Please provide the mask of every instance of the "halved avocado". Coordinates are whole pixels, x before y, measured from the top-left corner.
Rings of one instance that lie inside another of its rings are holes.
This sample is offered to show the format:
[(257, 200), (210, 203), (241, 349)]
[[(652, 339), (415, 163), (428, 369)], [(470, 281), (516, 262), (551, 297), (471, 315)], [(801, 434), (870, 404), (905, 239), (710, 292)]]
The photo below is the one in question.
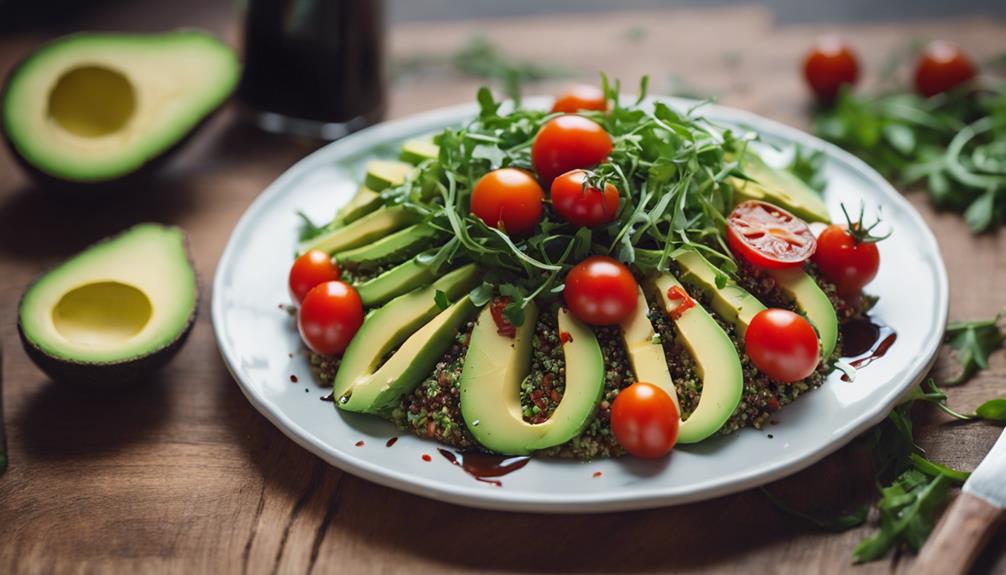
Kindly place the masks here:
[(298, 247), (298, 255), (305, 253), (313, 249), (318, 249), (331, 254), (360, 246), (376, 240), (414, 223), (419, 219), (417, 215), (400, 206), (381, 207), (373, 212), (347, 225), (330, 230), (318, 236), (300, 243)]
[(340, 263), (360, 266), (365, 265), (379, 265), (388, 261), (401, 261), (402, 258), (414, 255), (428, 248), (445, 234), (428, 224), (416, 224), (393, 233), (369, 244), (335, 254), (336, 260)]
[(469, 264), (447, 274), (432, 284), (398, 297), (368, 315), (346, 350), (333, 383), (333, 392), (338, 407), (344, 407), (350, 403), (355, 387), (369, 383), (386, 354), (404, 342), (414, 333), (433, 319), (441, 311), (434, 300), (437, 290), (445, 292), (449, 300), (456, 300), (473, 288), (480, 280), (480, 272), (476, 266)]
[(426, 377), (431, 373), (436, 363), (448, 349), (466, 322), (475, 315), (477, 308), (466, 295), (439, 314), (413, 334), (370, 376), (357, 379), (352, 386), (349, 398), (345, 401), (339, 400), (338, 405), (342, 410), (379, 414), (396, 405), (402, 395), (410, 392)]
[(779, 287), (788, 297), (792, 298), (797, 307), (805, 314), (807, 318), (817, 331), (820, 340), (822, 361), (827, 362), (836, 348), (839, 326), (836, 312), (828, 297), (813, 278), (801, 268), (790, 268), (778, 270), (768, 270), (769, 274), (775, 279)]
[(649, 318), (649, 307), (643, 291), (640, 289), (637, 296), (637, 304), (633, 314), (621, 323), (624, 344), (633, 373), (637, 381), (649, 383), (660, 387), (670, 395), (677, 407), (679, 408), (677, 394), (669, 369), (663, 347)]
[(739, 404), (744, 391), (744, 375), (736, 349), (732, 341), (715, 320), (696, 301), (692, 306), (682, 310), (677, 309), (686, 300), (669, 298), (668, 292), (674, 286), (684, 289), (679, 280), (670, 273), (662, 273), (649, 279), (650, 285), (655, 292), (662, 306), (675, 325), (678, 336), (692, 356), (697, 374), (702, 380), (702, 390), (698, 404), (688, 418), (682, 421), (679, 431), (678, 442), (684, 444), (696, 443), (714, 435), (728, 420)]
[(400, 157), (402, 161), (412, 164), (418, 164), (424, 161), (439, 158), (439, 148), (430, 138), (417, 138), (405, 142), (402, 147)]
[(421, 286), (426, 285), (434, 281), (438, 275), (430, 266), (420, 263), (413, 258), (373, 278), (355, 286), (365, 308), (371, 308), (379, 306), (396, 297)]
[(208, 32), (181, 30), (162, 34), (78, 34), (60, 38), (39, 48), (19, 65), (9, 77), (3, 95), (3, 134), (12, 151), (32, 174), (53, 182), (82, 184), (113, 182), (151, 165), (181, 143), (230, 96), (238, 80), (240, 65), (232, 50)]
[[(756, 297), (741, 287), (733, 280), (725, 276), (697, 251), (689, 250), (682, 253), (673, 259), (681, 268), (681, 280), (690, 286), (700, 290), (709, 297), (712, 310), (724, 320), (733, 324), (742, 341), (749, 324), (755, 315), (766, 308)], [(717, 277), (723, 286), (717, 285)]]
[(590, 421), (604, 387), (604, 367), (601, 349), (592, 330), (564, 309), (558, 311), (558, 330), (569, 334), (571, 339), (563, 345), (566, 375), (564, 395), (551, 417), (541, 424), (530, 424), (523, 419), (520, 398), (520, 386), (530, 370), (530, 354), (538, 310), (533, 303), (524, 308), (524, 320), (514, 339), (499, 334), (489, 306), (481, 312), (474, 328), (460, 379), (460, 398), (462, 415), (470, 432), (482, 446), (501, 454), (520, 455), (561, 444), (578, 435)]
[(748, 151), (744, 156), (742, 169), (754, 182), (731, 177), (730, 182), (734, 189), (736, 202), (752, 199), (766, 201), (780, 206), (807, 221), (830, 222), (827, 208), (820, 195), (788, 171), (774, 168), (765, 163), (758, 155)]
[(23, 346), (34, 362), (54, 380), (97, 385), (115, 384), (137, 379), (164, 365), (180, 348), (192, 327), (197, 311), (197, 292), (195, 274), (187, 254), (184, 235), (180, 229), (153, 224), (142, 224), (92, 246), (45, 274), (27, 289), (19, 305), (18, 328)]

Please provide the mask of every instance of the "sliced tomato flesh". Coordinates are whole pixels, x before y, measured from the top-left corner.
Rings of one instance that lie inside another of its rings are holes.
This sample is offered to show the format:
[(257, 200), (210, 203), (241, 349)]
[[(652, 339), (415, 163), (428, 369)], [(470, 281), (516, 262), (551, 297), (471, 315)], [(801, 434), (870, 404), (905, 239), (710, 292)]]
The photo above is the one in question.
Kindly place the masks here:
[(754, 265), (765, 268), (774, 269), (799, 266), (813, 255), (816, 249), (816, 241), (806, 222), (782, 208), (766, 202), (751, 200), (737, 205), (727, 218), (727, 241), (734, 253)]

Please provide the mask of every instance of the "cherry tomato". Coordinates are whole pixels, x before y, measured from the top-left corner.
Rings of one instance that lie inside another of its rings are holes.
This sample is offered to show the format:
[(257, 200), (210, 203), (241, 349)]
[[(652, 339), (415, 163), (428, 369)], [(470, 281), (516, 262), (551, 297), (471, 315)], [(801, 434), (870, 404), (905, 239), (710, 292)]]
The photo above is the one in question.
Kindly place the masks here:
[(813, 48), (805, 57), (803, 68), (805, 79), (819, 100), (830, 103), (837, 95), (841, 86), (847, 84), (852, 86), (856, 83), (859, 73), (859, 67), (857, 58), (851, 50), (840, 38), (829, 36), (818, 40)]
[(817, 240), (817, 250), (813, 258), (821, 273), (836, 285), (839, 295), (848, 296), (857, 293), (876, 276), (879, 266), (879, 252), (875, 242), (856, 241), (845, 225), (832, 224), (823, 230)]
[(945, 41), (935, 41), (928, 44), (926, 48), (917, 61), (915, 71), (915, 85), (918, 92), (925, 97), (948, 91), (972, 79), (976, 74), (976, 69), (969, 57), (953, 44)]
[(515, 236), (527, 234), (535, 228), (541, 219), (543, 210), (544, 191), (532, 175), (525, 171), (512, 168), (501, 168), (488, 173), (477, 182), (472, 192), (470, 201), (471, 211), (488, 225), (495, 227)]
[(789, 212), (770, 203), (754, 200), (750, 200), (737, 205), (727, 218), (726, 233), (728, 244), (733, 251), (751, 264), (768, 269), (777, 269), (798, 266), (812, 256), (816, 248), (815, 238), (805, 222)]
[(558, 96), (550, 112), (573, 113), (583, 110), (606, 111), (607, 107), (607, 102), (604, 94), (602, 90), (594, 86), (581, 84), (572, 87)]
[(651, 459), (665, 456), (671, 451), (677, 440), (680, 423), (679, 412), (672, 398), (661, 388), (646, 382), (636, 382), (619, 392), (611, 406), (611, 428), (617, 440), (628, 453), (637, 457)]
[(588, 174), (582, 170), (573, 170), (558, 177), (552, 182), (550, 194), (555, 211), (565, 220), (578, 226), (591, 227), (602, 225), (612, 221), (616, 218), (619, 202), (618, 190), (611, 183), (606, 183), (603, 191), (597, 188), (585, 186)]
[(291, 268), (288, 279), (289, 289), (292, 299), (299, 304), (313, 287), (324, 282), (338, 280), (340, 276), (340, 269), (328, 254), (320, 250), (311, 250), (298, 257)]
[(511, 301), (509, 297), (501, 296), (493, 299), (490, 303), (490, 309), (493, 320), (497, 327), (497, 333), (504, 337), (515, 338), (517, 331), (516, 326), (506, 319), (503, 313), (506, 307)]
[(630, 270), (623, 264), (612, 258), (605, 256), (593, 256), (584, 260), (572, 268), (566, 277), (563, 295), (566, 304), (575, 316), (585, 322), (595, 325), (610, 325), (619, 323), (634, 311), (637, 303), (638, 285)]
[(541, 128), (532, 145), (532, 162), (537, 173), (544, 184), (550, 185), (554, 178), (571, 170), (581, 168), (591, 168), (603, 162), (612, 150), (612, 141), (605, 129), (595, 122), (582, 116), (568, 114), (551, 119)]
[(812, 374), (817, 367), (820, 359), (820, 348), (816, 332), (810, 323), (803, 317), (791, 311), (777, 308), (770, 308), (760, 312), (751, 320), (745, 335), (745, 349), (755, 366), (772, 380), (788, 383), (801, 380)]
[(330, 281), (318, 285), (310, 290), (301, 305), (298, 316), (298, 328), (302, 339), (309, 348), (320, 354), (333, 355), (343, 353), (363, 322), (364, 316), (362, 303), (355, 289), (347, 283), (340, 281)]

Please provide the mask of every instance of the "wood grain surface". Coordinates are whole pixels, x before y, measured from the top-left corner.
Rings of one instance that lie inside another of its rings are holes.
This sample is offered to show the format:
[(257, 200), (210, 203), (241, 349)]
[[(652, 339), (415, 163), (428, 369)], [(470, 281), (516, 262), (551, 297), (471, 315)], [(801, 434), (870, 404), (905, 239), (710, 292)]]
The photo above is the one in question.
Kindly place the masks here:
[[(312, 149), (311, 144), (267, 136), (242, 124), (228, 108), (155, 180), (109, 202), (58, 198), (26, 181), (6, 152), (0, 153), (0, 305), (4, 349), (4, 395), (11, 466), (0, 480), (0, 573), (101, 572), (247, 573), (582, 572), (878, 573), (910, 570), (912, 558), (902, 555), (860, 567), (851, 566), (851, 550), (870, 528), (835, 534), (818, 531), (776, 510), (758, 490), (675, 508), (571, 517), (477, 511), (440, 503), (381, 487), (333, 469), (287, 440), (246, 402), (217, 355), (207, 305), (211, 277), (232, 228), (252, 199), (281, 172)], [(817, 34), (837, 31), (854, 40), (870, 74), (879, 69), (889, 52), (916, 38), (951, 38), (980, 58), (1006, 50), (1006, 23), (980, 19), (845, 27), (780, 27), (760, 8), (729, 8), (402, 25), (389, 34), (393, 57), (449, 54), (478, 32), (516, 56), (560, 64), (591, 80), (599, 69), (633, 84), (641, 74), (650, 73), (654, 92), (668, 92), (677, 76), (720, 101), (806, 128), (808, 99), (796, 71), (801, 53)], [(176, 360), (143, 386), (106, 395), (49, 383), (20, 350), (15, 331), (16, 303), (23, 288), (39, 273), (96, 240), (143, 219), (179, 224), (189, 231), (205, 304), (191, 338)], [(1006, 304), (1006, 234), (973, 238), (957, 215), (934, 213), (921, 194), (910, 197), (938, 236), (951, 278), (952, 319), (987, 317)], [(769, 486), (775, 495), (808, 512), (835, 511), (873, 490), (871, 470), (861, 453), (847, 448), (803, 472)], [(933, 410), (918, 411), (919, 437), (934, 459), (965, 469), (973, 468), (993, 443), (1000, 428), (981, 424), (955, 425)], [(95, 28), (154, 29), (173, 24), (202, 24), (238, 41), (233, 13), (186, 0), (155, 13), (125, 6), (93, 17)], [(480, 81), (436, 70), (402, 76), (392, 86), (390, 117), (470, 100)], [(949, 391), (951, 403), (960, 410), (972, 409), (983, 399), (1006, 392), (1006, 354), (997, 353), (990, 369), (966, 385)], [(1006, 532), (998, 532), (974, 569), (980, 573), (1006, 572)], [(0, 71), (5, 71), (43, 37), (23, 35), (0, 39)], [(955, 362), (941, 357), (936, 375), (951, 376)], [(554, 82), (531, 86), (529, 91), (551, 92), (560, 85)]]

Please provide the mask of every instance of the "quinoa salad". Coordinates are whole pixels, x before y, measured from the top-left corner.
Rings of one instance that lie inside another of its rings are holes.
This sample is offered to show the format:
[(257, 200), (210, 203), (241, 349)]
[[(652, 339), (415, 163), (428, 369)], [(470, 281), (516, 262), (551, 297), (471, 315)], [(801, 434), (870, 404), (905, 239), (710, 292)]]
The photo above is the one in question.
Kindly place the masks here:
[(763, 161), (753, 135), (703, 120), (701, 109), (675, 110), (661, 103), (624, 103), (606, 80), (600, 88), (580, 87), (573, 97), (561, 94), (551, 110), (530, 110), (498, 103), (485, 88), (477, 95), (482, 111), (471, 123), (404, 143), (398, 160), (372, 160), (357, 195), (325, 225), (306, 227), (289, 278), (299, 328), (317, 384), (331, 388), (335, 409), (381, 416), (405, 431), (463, 452), (588, 460), (624, 456), (656, 458), (711, 438), (774, 425), (774, 414), (823, 384), (841, 364), (843, 326), (868, 320), (874, 298), (862, 292), (878, 269), (877, 237), (859, 205), (833, 221), (818, 192), (788, 169)]

